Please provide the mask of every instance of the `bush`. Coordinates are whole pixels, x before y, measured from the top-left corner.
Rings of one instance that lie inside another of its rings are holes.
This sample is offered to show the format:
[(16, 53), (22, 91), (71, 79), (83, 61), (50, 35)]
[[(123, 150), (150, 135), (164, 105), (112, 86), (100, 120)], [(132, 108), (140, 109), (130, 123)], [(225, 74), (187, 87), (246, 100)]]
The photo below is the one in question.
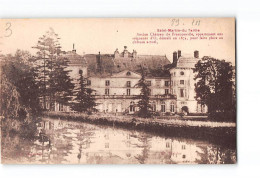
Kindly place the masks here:
[(152, 112), (152, 114), (151, 112), (152, 116), (160, 116), (160, 112)]
[(227, 112), (211, 112), (209, 115), (210, 120), (222, 122), (236, 122), (236, 113), (231, 111)]
[(185, 113), (181, 112), (183, 113), (179, 113), (179, 114), (181, 117), (185, 116)]
[(208, 116), (208, 114), (206, 113), (188, 113), (188, 116)]

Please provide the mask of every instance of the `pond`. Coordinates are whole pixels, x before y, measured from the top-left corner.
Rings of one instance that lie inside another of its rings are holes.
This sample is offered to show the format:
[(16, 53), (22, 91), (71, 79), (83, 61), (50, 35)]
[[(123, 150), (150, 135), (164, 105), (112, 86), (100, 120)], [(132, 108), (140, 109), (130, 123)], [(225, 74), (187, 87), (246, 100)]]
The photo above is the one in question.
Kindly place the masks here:
[(180, 138), (175, 137), (159, 136), (155, 134), (141, 131), (121, 129), (115, 127), (99, 126), (81, 122), (74, 122), (56, 119), (45, 118), (37, 124), (37, 137), (32, 140), (23, 138), (19, 135), (12, 135), (2, 136), (1, 146), (2, 148), (2, 163), (33, 164), (209, 164), (227, 164), (236, 163), (236, 150), (232, 148), (228, 148), (220, 145), (213, 144), (206, 140), (200, 140)]

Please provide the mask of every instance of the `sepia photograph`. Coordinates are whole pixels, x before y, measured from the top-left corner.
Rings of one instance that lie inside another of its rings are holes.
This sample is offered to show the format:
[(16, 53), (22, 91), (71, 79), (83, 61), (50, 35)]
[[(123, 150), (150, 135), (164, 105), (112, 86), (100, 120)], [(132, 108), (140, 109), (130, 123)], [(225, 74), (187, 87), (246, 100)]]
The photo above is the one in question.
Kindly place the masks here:
[(236, 18), (172, 18), (87, 18), (35, 19), (0, 19), (0, 80), (1, 160), (1, 164), (237, 164), (237, 108), (236, 85)]

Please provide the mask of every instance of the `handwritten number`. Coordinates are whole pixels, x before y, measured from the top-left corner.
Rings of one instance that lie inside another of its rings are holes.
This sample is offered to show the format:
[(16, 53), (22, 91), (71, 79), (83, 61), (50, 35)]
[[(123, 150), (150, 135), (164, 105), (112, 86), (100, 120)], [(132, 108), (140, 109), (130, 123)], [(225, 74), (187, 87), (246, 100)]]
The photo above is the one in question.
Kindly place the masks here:
[(199, 26), (200, 24), (200, 20), (193, 20), (192, 23), (193, 26)]
[(179, 19), (172, 19), (172, 24), (170, 25), (174, 26), (178, 26), (179, 24)]
[(9, 21), (7, 24), (6, 22), (6, 27), (5, 32), (6, 30), (7, 35), (4, 36), (6, 37), (10, 37), (12, 35), (11, 24)]

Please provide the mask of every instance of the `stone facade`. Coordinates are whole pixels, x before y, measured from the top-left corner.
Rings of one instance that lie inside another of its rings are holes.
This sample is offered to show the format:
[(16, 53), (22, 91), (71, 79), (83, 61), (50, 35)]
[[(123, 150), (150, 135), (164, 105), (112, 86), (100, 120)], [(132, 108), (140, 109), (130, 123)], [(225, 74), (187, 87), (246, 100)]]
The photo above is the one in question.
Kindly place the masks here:
[[(87, 79), (87, 85), (95, 91), (93, 95), (95, 96), (97, 105), (96, 109), (100, 112), (105, 113), (121, 113), (132, 114), (138, 111), (137, 103), (138, 101), (137, 97), (140, 93), (140, 88), (136, 87), (136, 85), (141, 77), (137, 69), (137, 64), (145, 66), (146, 64), (144, 60), (141, 64), (142, 56), (138, 56), (136, 51), (133, 49), (133, 53), (129, 53), (125, 45), (123, 52), (119, 53), (118, 49), (111, 55), (101, 55), (100, 53), (95, 56), (96, 60), (89, 61), (91, 63), (95, 62), (89, 70), (88, 59), (94, 55), (85, 55), (84, 57), (77, 55), (75, 50), (67, 54), (70, 59), (70, 64), (71, 76), (74, 80), (78, 79), (80, 71), (83, 72), (83, 76)], [(195, 85), (193, 69), (198, 61), (199, 59), (199, 52), (195, 50), (193, 56), (186, 55), (182, 56), (181, 51), (179, 50), (173, 53), (173, 64), (168, 64), (168, 59), (164, 60), (164, 66), (168, 66), (168, 73), (163, 75), (158, 75), (151, 74), (147, 75), (146, 79), (149, 85), (150, 91), (150, 100), (154, 111), (163, 114), (183, 113), (203, 113), (207, 112), (206, 106), (201, 106), (195, 99)], [(130, 67), (126, 66), (122, 70), (118, 70), (118, 68), (113, 69), (108, 73), (102, 68), (111, 68), (117, 65), (124, 60), (129, 61)], [(162, 56), (149, 56), (149, 58), (154, 64), (162, 62)], [(149, 62), (146, 67), (148, 70), (154, 67)], [(106, 59), (109, 66), (104, 65)], [(114, 62), (113, 66), (108, 61)], [(69, 111), (67, 107), (65, 111)]]
[(195, 76), (193, 72), (195, 65), (200, 59), (199, 58), (199, 53), (198, 51), (194, 51), (194, 56), (188, 56), (190, 55), (182, 56), (181, 57), (181, 52), (179, 49), (178, 54), (177, 58), (176, 56), (177, 52), (173, 52), (173, 59), (177, 61), (176, 62), (174, 67), (170, 69), (170, 70), (172, 86), (172, 91), (177, 97), (177, 112), (181, 112), (183, 111), (193, 113), (203, 113), (207, 112), (207, 110), (206, 106), (199, 105), (195, 98), (196, 95), (195, 90), (195, 82), (194, 78)]
[[(140, 88), (136, 87), (141, 75), (135, 72), (125, 70), (119, 73), (106, 77), (88, 77), (90, 89), (91, 88), (95, 90), (95, 96), (98, 104), (97, 109), (101, 112), (108, 112), (129, 113), (131, 114), (138, 110), (137, 105), (138, 100), (137, 98), (140, 93)], [(159, 111), (164, 113), (168, 112), (175, 113), (176, 101), (175, 96), (171, 95), (170, 88), (171, 90), (170, 81), (170, 77), (153, 77), (148, 77), (146, 80), (149, 85), (150, 89), (150, 98), (152, 106), (154, 111)]]

